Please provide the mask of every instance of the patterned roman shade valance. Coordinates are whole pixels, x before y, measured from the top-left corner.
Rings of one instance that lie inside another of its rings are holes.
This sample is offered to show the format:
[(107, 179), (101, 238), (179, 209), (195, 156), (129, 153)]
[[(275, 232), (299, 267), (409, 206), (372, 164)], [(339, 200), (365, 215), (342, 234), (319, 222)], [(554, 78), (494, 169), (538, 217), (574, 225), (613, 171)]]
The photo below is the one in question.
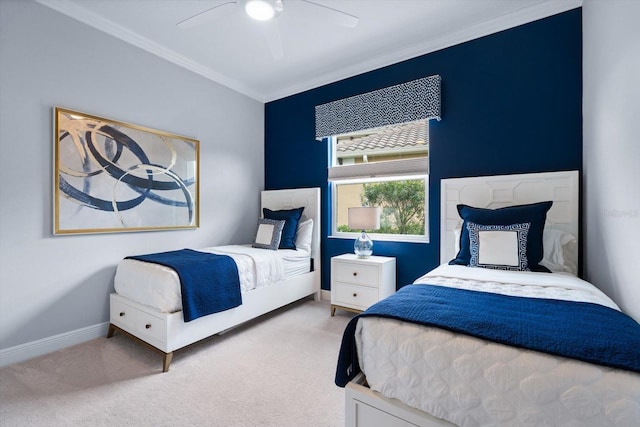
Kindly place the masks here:
[(320, 140), (327, 137), (365, 129), (369, 129), (393, 124), (409, 122), (424, 119), (440, 119), (441, 103), (441, 78), (438, 74), (423, 78), (323, 104), (315, 107), (315, 117), (316, 139)]

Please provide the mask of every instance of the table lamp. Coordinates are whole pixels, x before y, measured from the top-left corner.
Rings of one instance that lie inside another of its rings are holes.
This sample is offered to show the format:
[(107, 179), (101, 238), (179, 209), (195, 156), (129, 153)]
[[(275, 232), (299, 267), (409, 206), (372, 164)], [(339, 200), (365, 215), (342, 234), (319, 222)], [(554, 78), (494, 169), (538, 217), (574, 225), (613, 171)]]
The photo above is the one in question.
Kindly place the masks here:
[(362, 229), (361, 235), (354, 241), (354, 253), (360, 258), (367, 258), (372, 255), (373, 242), (366, 233), (365, 230), (376, 230), (380, 228), (380, 213), (381, 209), (378, 207), (353, 207), (348, 209), (348, 227), (353, 230)]

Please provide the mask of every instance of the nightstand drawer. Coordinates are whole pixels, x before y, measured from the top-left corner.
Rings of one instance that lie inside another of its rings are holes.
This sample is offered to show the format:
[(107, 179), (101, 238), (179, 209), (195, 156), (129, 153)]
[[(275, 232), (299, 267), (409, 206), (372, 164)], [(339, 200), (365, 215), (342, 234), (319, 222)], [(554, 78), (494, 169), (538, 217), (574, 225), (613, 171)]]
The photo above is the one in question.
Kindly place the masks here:
[(335, 290), (335, 299), (334, 304), (348, 306), (346, 307), (356, 308), (364, 310), (378, 301), (378, 288), (347, 284), (348, 283), (334, 282)]
[(396, 261), (394, 257), (374, 256), (367, 258), (360, 258), (353, 254), (343, 254), (331, 258), (331, 315), (333, 316), (338, 308), (354, 311), (363, 311), (373, 304), (395, 292), (396, 282)]
[(341, 262), (334, 265), (335, 273), (335, 280), (341, 282), (364, 285), (366, 286), (377, 287), (379, 286), (379, 275), (380, 269), (376, 266), (365, 265)]

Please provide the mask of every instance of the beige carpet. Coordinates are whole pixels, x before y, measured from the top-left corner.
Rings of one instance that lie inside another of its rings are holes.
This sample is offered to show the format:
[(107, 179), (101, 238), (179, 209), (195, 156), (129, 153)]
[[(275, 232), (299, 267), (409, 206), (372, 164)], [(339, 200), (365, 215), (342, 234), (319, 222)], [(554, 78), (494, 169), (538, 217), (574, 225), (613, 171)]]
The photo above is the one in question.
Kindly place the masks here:
[(161, 355), (119, 334), (110, 339), (100, 338), (0, 370), (0, 426), (7, 426), (305, 426), (344, 426), (344, 390), (335, 386), (333, 382), (339, 346), (344, 328), (353, 315), (339, 310), (334, 318), (329, 316), (329, 303), (306, 299), (250, 322), (223, 335), (213, 337), (176, 352), (169, 373), (161, 373)]

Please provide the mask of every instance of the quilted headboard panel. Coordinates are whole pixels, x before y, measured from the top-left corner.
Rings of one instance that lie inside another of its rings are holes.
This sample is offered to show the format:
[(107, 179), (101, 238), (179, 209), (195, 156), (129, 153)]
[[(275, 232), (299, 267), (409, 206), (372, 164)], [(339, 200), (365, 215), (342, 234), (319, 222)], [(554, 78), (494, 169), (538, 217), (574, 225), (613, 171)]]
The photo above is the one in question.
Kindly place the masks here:
[(494, 208), (552, 200), (553, 204), (547, 215), (546, 227), (563, 230), (579, 238), (579, 171), (558, 172), (472, 177), (445, 179), (441, 180), (441, 189), (440, 262), (444, 264), (455, 257), (454, 229), (463, 223), (457, 212), (457, 204), (463, 204), (483, 208)]

